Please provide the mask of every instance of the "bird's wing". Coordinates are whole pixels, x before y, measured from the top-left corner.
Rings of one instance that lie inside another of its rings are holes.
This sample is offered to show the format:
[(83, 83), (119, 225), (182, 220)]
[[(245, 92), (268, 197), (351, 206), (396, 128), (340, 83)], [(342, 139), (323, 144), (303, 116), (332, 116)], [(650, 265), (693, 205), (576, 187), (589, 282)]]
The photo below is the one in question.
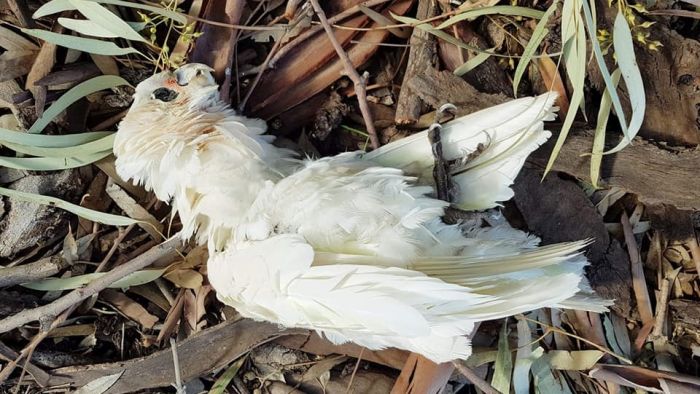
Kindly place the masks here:
[[(604, 312), (613, 301), (602, 299), (594, 295), (584, 275), (584, 269), (588, 262), (580, 251), (589, 243), (585, 241), (577, 241), (544, 246), (531, 249), (501, 253), (495, 252), (479, 256), (438, 256), (422, 257), (407, 265), (408, 269), (418, 271), (432, 277), (468, 288), (474, 294), (493, 297), (500, 301), (470, 309), (470, 316), (479, 320), (495, 319), (544, 307), (559, 307)], [(317, 252), (315, 256), (314, 265), (338, 264), (371, 265), (391, 264), (392, 260), (382, 261), (380, 257), (345, 253)]]
[[(481, 151), (477, 156), (452, 170), (453, 180), (458, 187), (458, 192), (455, 203), (463, 209), (474, 210), (493, 208), (500, 202), (509, 199), (514, 195), (510, 187), (528, 155), (546, 141), (552, 134), (544, 129), (544, 121), (555, 119), (553, 105), (556, 95), (552, 92), (543, 95), (518, 99), (462, 117), (445, 124), (441, 132), (441, 137), (444, 157), (448, 160), (460, 160), (473, 153)], [(432, 169), (434, 161), (427, 130), (386, 145), (364, 155), (364, 159), (383, 165), (404, 169), (407, 173), (420, 176), (422, 182), (432, 182)]]
[(471, 332), (474, 323), (469, 314), (469, 309), (494, 302), (491, 296), (473, 296), (467, 289), (432, 278), (418, 272), (397, 268), (339, 264), (313, 267), (314, 251), (299, 235), (278, 235), (262, 241), (252, 242), (237, 250), (229, 249), (211, 256), (208, 265), (209, 277), (223, 302), (234, 307), (246, 317), (274, 322), (290, 327), (299, 327), (317, 330), (336, 343), (351, 341), (372, 349), (395, 347), (422, 353), (438, 362), (467, 357), (470, 350), (465, 335)]

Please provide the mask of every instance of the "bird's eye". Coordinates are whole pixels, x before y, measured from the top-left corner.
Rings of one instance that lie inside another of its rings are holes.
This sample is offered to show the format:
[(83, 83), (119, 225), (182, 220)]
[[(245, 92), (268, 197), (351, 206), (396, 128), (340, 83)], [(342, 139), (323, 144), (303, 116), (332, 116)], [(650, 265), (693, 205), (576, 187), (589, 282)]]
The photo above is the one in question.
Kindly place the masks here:
[(163, 102), (169, 102), (177, 98), (178, 94), (176, 91), (162, 87), (157, 89), (152, 93), (152, 98)]

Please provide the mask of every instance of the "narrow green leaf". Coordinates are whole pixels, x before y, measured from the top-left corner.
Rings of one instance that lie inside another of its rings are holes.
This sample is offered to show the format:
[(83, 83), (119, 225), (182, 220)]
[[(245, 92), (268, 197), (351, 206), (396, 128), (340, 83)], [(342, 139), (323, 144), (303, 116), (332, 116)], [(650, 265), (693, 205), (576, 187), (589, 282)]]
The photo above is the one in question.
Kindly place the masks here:
[[(91, 282), (98, 279), (107, 274), (104, 271), (99, 273), (94, 273), (81, 275), (67, 278), (49, 278), (37, 281), (22, 284), (23, 287), (41, 291), (59, 291), (76, 289), (87, 285)], [(167, 267), (160, 269), (152, 269), (136, 271), (113, 283), (108, 287), (113, 288), (124, 288), (141, 285), (152, 281), (160, 277), (167, 269)]]
[(105, 29), (113, 33), (116, 37), (120, 37), (129, 40), (141, 42), (148, 42), (145, 38), (132, 29), (129, 25), (118, 16), (96, 2), (84, 0), (69, 0), (83, 16)]
[(210, 390), (208, 394), (222, 394), (227, 392), (226, 388), (232, 380), (236, 375), (242, 366), (247, 357), (243, 356), (231, 364), (226, 370), (216, 381)]
[(57, 148), (70, 147), (87, 143), (101, 139), (114, 133), (111, 132), (99, 131), (65, 135), (44, 135), (30, 134), (23, 132), (0, 128), (0, 145), (5, 144), (17, 144), (34, 147)]
[(52, 0), (43, 5), (32, 15), (33, 19), (38, 19), (53, 14), (71, 10), (73, 10), (76, 8), (67, 0)]
[(498, 347), (498, 352), (494, 367), (494, 372), (491, 383), (495, 389), (502, 393), (509, 393), (513, 366), (511, 353), (509, 348), (507, 327), (508, 319), (506, 318), (503, 323), (503, 327), (499, 336)]
[(555, 0), (543, 15), (541, 19), (536, 26), (529, 41), (525, 47), (521, 58), (515, 71), (513, 83), (514, 95), (517, 98), (517, 90), (521, 79), (527, 67), (542, 41), (547, 35), (549, 31), (546, 27), (551, 16), (557, 8), (559, 1)]
[[(483, 52), (479, 53), (454, 70), (453, 73), (458, 76), (462, 76), (477, 67), (489, 58), (492, 54)], [(489, 51), (493, 51), (493, 49), (489, 49)]]
[[(597, 39), (591, 41), (594, 55), (600, 72), (610, 96), (611, 103), (616, 112), (619, 124), (621, 129), (625, 135), (627, 134), (628, 126), (619, 96), (616, 89), (617, 83), (613, 83), (612, 77), (607, 67), (603, 53), (599, 43)], [(583, 4), (583, 8), (587, 31), (590, 37), (595, 37), (597, 33), (597, 27), (593, 18), (594, 16), (588, 3), (584, 1)]]
[(102, 90), (122, 85), (130, 85), (127, 81), (120, 77), (111, 75), (102, 75), (80, 83), (64, 94), (50, 107), (42, 115), (29, 129), (27, 133), (38, 133), (42, 131), (46, 125), (70, 105), (89, 94)]
[[(359, 4), (359, 8), (361, 12), (362, 12), (380, 26), (389, 26), (395, 23), (390, 19), (384, 15), (372, 9), (361, 4)], [(410, 38), (410, 31), (406, 29), (397, 27), (395, 28), (389, 28), (388, 30), (394, 35), (400, 38)]]
[(88, 155), (92, 155), (104, 152), (111, 152), (113, 147), (113, 143), (116, 133), (113, 133), (98, 140), (92, 141), (84, 144), (67, 147), (55, 148), (38, 147), (4, 142), (4, 145), (17, 152), (33, 156), (65, 158), (72, 157), (80, 157)]
[[(642, 126), (646, 105), (645, 91), (643, 81), (636, 60), (631, 32), (627, 21), (622, 12), (619, 12), (614, 22), (613, 43), (617, 62), (622, 74), (629, 96), (632, 112), (628, 128), (624, 129), (625, 133), (624, 139), (614, 148), (605, 153), (607, 154), (614, 153), (619, 151), (630, 144)], [(619, 119), (624, 117), (624, 113), (615, 109)]]
[[(600, 104), (591, 155), (591, 161), (590, 174), (593, 187), (599, 188), (598, 182), (600, 177), (600, 170), (602, 162), (607, 125), (611, 109), (612, 101), (610, 91), (606, 88)], [(613, 85), (613, 89), (616, 89), (621, 73), (619, 69), (612, 73)]]
[[(114, 5), (144, 10), (160, 15), (173, 20), (181, 24), (187, 23), (187, 18), (184, 14), (180, 13), (160, 7), (151, 6), (127, 1), (113, 0), (89, 0), (97, 3)], [(34, 20), (35, 19), (61, 12), (71, 10), (76, 10), (77, 8), (67, 0), (53, 0), (41, 6), (33, 15)]]
[(0, 194), (12, 198), (24, 201), (38, 203), (44, 205), (54, 206), (63, 209), (86, 219), (103, 224), (117, 226), (125, 226), (138, 223), (139, 221), (127, 217), (105, 213), (93, 210), (53, 197), (19, 191), (0, 187)]
[(58, 170), (81, 167), (95, 162), (105, 157), (109, 156), (112, 152), (111, 150), (104, 151), (77, 157), (39, 157), (33, 158), (0, 156), (0, 166), (22, 170), (41, 171), (51, 171)]
[(105, 38), (116, 38), (118, 35), (98, 24), (90, 20), (82, 20), (59, 17), (58, 22), (61, 26), (79, 33), (83, 35)]
[(581, 16), (582, 0), (565, 0), (562, 12), (562, 41), (564, 44), (563, 54), (569, 79), (573, 88), (573, 92), (570, 101), (570, 109), (567, 114), (556, 142), (544, 172), (544, 177), (550, 171), (561, 149), (575, 118), (577, 112), (576, 109), (583, 103), (586, 67), (586, 37), (584, 24)]
[(463, 12), (448, 19), (435, 28), (441, 30), (453, 25), (454, 24), (466, 20), (472, 20), (480, 16), (487, 15), (497, 14), (513, 16), (521, 16), (536, 19), (542, 18), (544, 13), (541, 11), (526, 7), (512, 6), (493, 6), (489, 7), (483, 7), (470, 10)]
[(550, 350), (541, 358), (550, 365), (551, 369), (562, 370), (587, 370), (592, 368), (605, 353), (599, 350), (581, 350), (577, 351), (555, 350)]
[(89, 53), (110, 56), (116, 56), (134, 53), (140, 54), (141, 53), (132, 47), (122, 48), (112, 42), (61, 34), (38, 29), (22, 29), (23, 32), (27, 34), (57, 45)]

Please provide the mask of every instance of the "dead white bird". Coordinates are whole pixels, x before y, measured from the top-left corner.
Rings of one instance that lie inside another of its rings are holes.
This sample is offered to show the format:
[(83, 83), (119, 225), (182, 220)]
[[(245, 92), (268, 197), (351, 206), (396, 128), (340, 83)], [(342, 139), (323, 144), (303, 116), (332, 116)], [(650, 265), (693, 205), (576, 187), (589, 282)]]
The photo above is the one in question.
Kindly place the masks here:
[[(219, 299), (249, 318), (315, 330), (336, 344), (351, 341), (371, 349), (394, 347), (417, 352), (436, 362), (465, 358), (471, 353), (467, 337), (477, 321), (495, 319), (543, 307), (565, 307), (603, 312), (608, 303), (593, 295), (582, 272), (587, 262), (580, 251), (587, 243), (582, 241), (537, 247), (539, 240), (504, 224), (483, 228), (477, 224), (446, 225), (440, 220), (448, 203), (431, 197), (433, 154), (425, 131), (368, 153), (352, 152), (315, 160), (295, 160), (292, 152), (272, 146), (263, 121), (241, 117), (218, 98), (218, 88), (205, 65), (189, 64), (173, 72), (162, 72), (137, 85), (133, 106), (120, 125), (114, 148), (118, 173), (151, 189), (162, 201), (171, 201), (183, 221), (185, 239), (196, 234), (196, 240), (209, 246), (208, 273)], [(553, 94), (515, 100), (447, 123), (441, 132), (446, 160), (460, 160), (485, 143), (485, 151), (455, 170), (456, 206), (476, 210), (491, 208), (513, 196), (510, 186), (527, 156), (550, 136), (542, 121), (553, 119)]]

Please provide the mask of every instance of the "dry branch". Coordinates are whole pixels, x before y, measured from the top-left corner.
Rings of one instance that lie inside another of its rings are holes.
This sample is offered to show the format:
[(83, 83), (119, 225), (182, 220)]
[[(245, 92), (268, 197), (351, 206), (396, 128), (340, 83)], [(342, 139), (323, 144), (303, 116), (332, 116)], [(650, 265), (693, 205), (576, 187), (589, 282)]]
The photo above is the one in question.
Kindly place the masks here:
[(350, 59), (338, 41), (327, 19), (323, 10), (317, 0), (310, 0), (311, 3), (319, 19), (331, 42), (343, 64), (347, 76), (352, 80), (360, 108), (370, 139), (371, 144), (374, 149), (378, 148), (380, 144), (374, 125), (369, 107), (367, 102), (366, 91), (366, 78), (360, 75), (354, 67)]
[(149, 265), (159, 259), (169, 255), (173, 252), (181, 241), (178, 234), (153, 248), (143, 254), (128, 262), (117, 267), (102, 277), (92, 282), (85, 287), (74, 290), (62, 297), (49, 304), (29, 310), (24, 311), (4, 319), (0, 321), (0, 333), (4, 333), (30, 322), (35, 321), (43, 320), (51, 316), (56, 316), (77, 303), (99, 292), (118, 280), (125, 277), (130, 274)]
[(29, 282), (45, 278), (56, 274), (69, 266), (69, 262), (59, 256), (53, 256), (44, 258), (32, 263), (12, 267), (0, 268), (0, 288), (6, 287)]

